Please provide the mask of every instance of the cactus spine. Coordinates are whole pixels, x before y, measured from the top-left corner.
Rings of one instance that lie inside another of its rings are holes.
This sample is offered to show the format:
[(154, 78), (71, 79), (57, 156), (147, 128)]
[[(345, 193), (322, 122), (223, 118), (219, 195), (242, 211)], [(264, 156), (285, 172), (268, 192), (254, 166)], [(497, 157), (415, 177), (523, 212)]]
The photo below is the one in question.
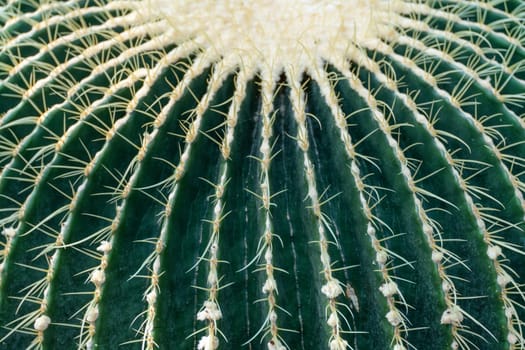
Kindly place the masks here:
[(0, 0), (0, 349), (304, 349), (496, 349), (525, 350), (525, 4), (518, 0), (260, 1), (249, 4), (243, 0), (201, 1)]

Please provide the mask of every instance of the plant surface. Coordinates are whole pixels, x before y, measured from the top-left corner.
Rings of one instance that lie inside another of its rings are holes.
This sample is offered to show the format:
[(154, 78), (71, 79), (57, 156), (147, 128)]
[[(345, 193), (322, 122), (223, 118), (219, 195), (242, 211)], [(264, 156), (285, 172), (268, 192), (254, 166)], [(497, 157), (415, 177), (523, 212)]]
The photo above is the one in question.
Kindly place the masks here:
[(0, 349), (331, 349), (437, 349), (525, 349), (525, 47), (525, 4), (518, 0), (341, 1), (229, 0), (58, 1), (0, 0)]

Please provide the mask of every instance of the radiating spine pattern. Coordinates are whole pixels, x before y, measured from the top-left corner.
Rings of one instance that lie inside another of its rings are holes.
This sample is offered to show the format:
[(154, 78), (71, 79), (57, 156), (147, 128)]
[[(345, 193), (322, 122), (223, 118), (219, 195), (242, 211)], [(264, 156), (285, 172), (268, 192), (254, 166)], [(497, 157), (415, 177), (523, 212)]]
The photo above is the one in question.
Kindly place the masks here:
[(362, 350), (525, 349), (525, 3), (519, 0), (348, 0), (246, 1), (90, 0), (46, 1), (0, 0), (0, 349), (297, 349)]

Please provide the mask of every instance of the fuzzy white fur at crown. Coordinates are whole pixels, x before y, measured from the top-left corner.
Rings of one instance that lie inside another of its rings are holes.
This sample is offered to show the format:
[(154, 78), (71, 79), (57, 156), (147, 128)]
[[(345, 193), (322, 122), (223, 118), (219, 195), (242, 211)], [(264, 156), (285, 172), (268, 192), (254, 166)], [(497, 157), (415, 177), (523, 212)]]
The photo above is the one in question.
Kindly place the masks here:
[(214, 50), (223, 57), (234, 55), (240, 64), (269, 65), (272, 69), (281, 71), (284, 67), (292, 64), (296, 67), (307, 66), (313, 57), (326, 58), (343, 56), (350, 46), (359, 46), (368, 42), (394, 35), (393, 23), (397, 20), (397, 12), (407, 5), (399, 0), (294, 0), (260, 0), (256, 1), (238, 0), (208, 0), (198, 1), (176, 0), (144, 0), (136, 4), (137, 13), (149, 19), (156, 18), (167, 20), (173, 35), (173, 42), (178, 44), (188, 40), (197, 40), (202, 47)]

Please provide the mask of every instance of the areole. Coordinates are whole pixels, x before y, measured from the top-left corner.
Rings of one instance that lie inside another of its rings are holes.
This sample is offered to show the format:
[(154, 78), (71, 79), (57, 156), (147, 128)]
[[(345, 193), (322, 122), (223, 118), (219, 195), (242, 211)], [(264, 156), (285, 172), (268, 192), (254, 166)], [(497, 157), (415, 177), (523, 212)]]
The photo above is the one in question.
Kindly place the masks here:
[(264, 349), (525, 350), (525, 198), (525, 3), (517, 0), (341, 1), (274, 0), (172, 1), (167, 0), (121, 1), (79, 0), (60, 1), (0, 0), (0, 301), (0, 349)]

